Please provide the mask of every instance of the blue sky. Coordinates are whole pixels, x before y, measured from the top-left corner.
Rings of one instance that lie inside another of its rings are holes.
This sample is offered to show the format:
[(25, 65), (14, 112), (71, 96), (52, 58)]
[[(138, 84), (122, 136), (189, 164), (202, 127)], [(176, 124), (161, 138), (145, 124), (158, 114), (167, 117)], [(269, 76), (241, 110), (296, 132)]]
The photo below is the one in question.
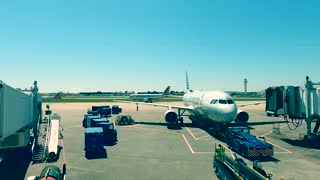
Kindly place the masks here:
[(71, 92), (90, 91), (120, 91), (129, 90), (138, 91), (155, 90), (162, 91), (168, 84), (175, 90), (185, 90), (185, 71), (189, 72), (190, 88), (200, 90), (243, 90), (243, 79), (248, 78), (248, 91), (259, 91), (273, 85), (302, 85), (307, 74), (315, 81), (320, 81), (320, 1), (284, 0), (253, 1), (243, 0), (184, 0), (103, 0), (99, 1), (61, 0), (31, 0), (25, 1), (5, 0), (0, 2), (0, 79), (14, 87), (30, 87), (36, 79), (42, 92), (67, 91)]

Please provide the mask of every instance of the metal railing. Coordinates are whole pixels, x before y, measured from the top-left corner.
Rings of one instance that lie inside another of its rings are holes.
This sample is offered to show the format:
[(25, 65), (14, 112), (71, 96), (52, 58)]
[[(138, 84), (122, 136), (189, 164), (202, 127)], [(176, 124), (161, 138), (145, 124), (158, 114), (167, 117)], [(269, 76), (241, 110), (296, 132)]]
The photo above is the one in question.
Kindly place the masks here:
[(32, 154), (33, 156), (35, 152), (34, 151), (34, 147), (35, 149), (36, 142), (38, 138), (40, 125), (41, 116), (39, 113), (37, 125), (37, 130), (35, 135), (34, 133), (34, 137), (31, 149)]
[(51, 129), (50, 126), (50, 117), (47, 123), (47, 126), (46, 139), (44, 148), (45, 152), (46, 153), (48, 152), (46, 152), (49, 139), (49, 129)]

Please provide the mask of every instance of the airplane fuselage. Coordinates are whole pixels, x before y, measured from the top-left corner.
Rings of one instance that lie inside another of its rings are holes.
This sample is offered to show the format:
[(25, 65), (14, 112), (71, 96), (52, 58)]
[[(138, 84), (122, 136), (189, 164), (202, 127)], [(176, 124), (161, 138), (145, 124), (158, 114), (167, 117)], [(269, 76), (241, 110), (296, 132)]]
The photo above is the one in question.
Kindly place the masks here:
[(166, 97), (162, 95), (164, 94), (133, 94), (129, 96), (129, 99), (132, 100), (141, 100), (145, 101), (148, 100), (160, 99), (164, 97)]
[(234, 101), (230, 95), (222, 91), (203, 91), (199, 92), (195, 91), (196, 92), (187, 92), (183, 97), (183, 101), (185, 106), (192, 106), (194, 109), (192, 113), (193, 116), (198, 117), (196, 118), (200, 120), (202, 119), (206, 119), (213, 122), (214, 123), (229, 123), (233, 121), (237, 118), (238, 110), (238, 108)]
[(162, 94), (133, 94), (129, 96), (129, 99), (132, 100), (141, 100), (145, 102), (151, 102), (156, 99), (160, 99), (168, 96), (170, 92), (170, 86), (168, 86), (164, 91)]

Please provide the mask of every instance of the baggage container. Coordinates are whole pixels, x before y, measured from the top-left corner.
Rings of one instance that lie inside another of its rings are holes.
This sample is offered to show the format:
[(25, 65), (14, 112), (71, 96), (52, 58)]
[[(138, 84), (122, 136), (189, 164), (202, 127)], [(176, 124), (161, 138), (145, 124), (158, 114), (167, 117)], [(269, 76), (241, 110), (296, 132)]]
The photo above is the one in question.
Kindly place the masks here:
[(110, 106), (106, 105), (108, 106), (92, 106), (92, 111), (97, 111), (102, 108), (110, 108)]
[(109, 120), (105, 118), (101, 118), (97, 119), (91, 119), (91, 127), (99, 127), (97, 126), (99, 123), (108, 122), (109, 122)]
[(112, 114), (119, 114), (119, 106), (117, 105), (113, 105), (112, 108)]
[(111, 115), (111, 108), (100, 108), (98, 112), (99, 112), (99, 114), (103, 117), (110, 117)]
[(87, 114), (96, 115), (98, 115), (98, 111), (88, 111)]
[(93, 128), (86, 128), (85, 133), (85, 150), (88, 151), (99, 151), (103, 149), (104, 149), (103, 136), (103, 128), (99, 127), (95, 127)]
[(101, 127), (103, 128), (103, 132), (104, 140), (105, 145), (112, 145), (116, 143), (117, 141), (117, 131), (114, 127), (114, 124), (109, 122), (101, 122), (97, 124), (97, 127)]
[(101, 116), (100, 115), (96, 116), (95, 115), (87, 114), (88, 115), (84, 115), (84, 120), (83, 118), (82, 124), (84, 128), (91, 127), (91, 120), (94, 119), (99, 119)]
[(9, 136), (14, 134), (23, 128), (29, 125), (31, 126), (33, 121), (33, 99), (32, 95), (28, 95), (18, 90), (11, 87), (0, 81), (0, 142)]

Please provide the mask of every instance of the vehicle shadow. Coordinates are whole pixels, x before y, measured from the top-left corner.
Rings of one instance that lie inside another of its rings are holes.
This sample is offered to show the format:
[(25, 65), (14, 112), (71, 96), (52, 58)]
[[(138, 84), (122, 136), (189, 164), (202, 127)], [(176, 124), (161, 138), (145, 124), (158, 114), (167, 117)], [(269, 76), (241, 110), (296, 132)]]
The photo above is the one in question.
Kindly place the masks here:
[(279, 162), (280, 160), (276, 158), (269, 156), (262, 156), (260, 157), (249, 157), (245, 158), (253, 162), (255, 161), (262, 162)]
[(118, 141), (114, 142), (110, 143), (112, 142), (106, 142), (105, 141), (104, 146), (114, 146), (118, 144)]
[(88, 151), (85, 151), (85, 158), (86, 156), (87, 160), (100, 159), (108, 158), (107, 152), (106, 149), (104, 149), (98, 152), (90, 151), (86, 150)]
[[(149, 125), (154, 126), (168, 126), (168, 123), (164, 122), (146, 122), (140, 121), (142, 122), (135, 122), (135, 124)], [(171, 127), (167, 129), (177, 130), (181, 130), (182, 128), (182, 126), (179, 124), (175, 125), (171, 124), (169, 126)], [(196, 127), (194, 124), (190, 123), (183, 123), (183, 127)]]

